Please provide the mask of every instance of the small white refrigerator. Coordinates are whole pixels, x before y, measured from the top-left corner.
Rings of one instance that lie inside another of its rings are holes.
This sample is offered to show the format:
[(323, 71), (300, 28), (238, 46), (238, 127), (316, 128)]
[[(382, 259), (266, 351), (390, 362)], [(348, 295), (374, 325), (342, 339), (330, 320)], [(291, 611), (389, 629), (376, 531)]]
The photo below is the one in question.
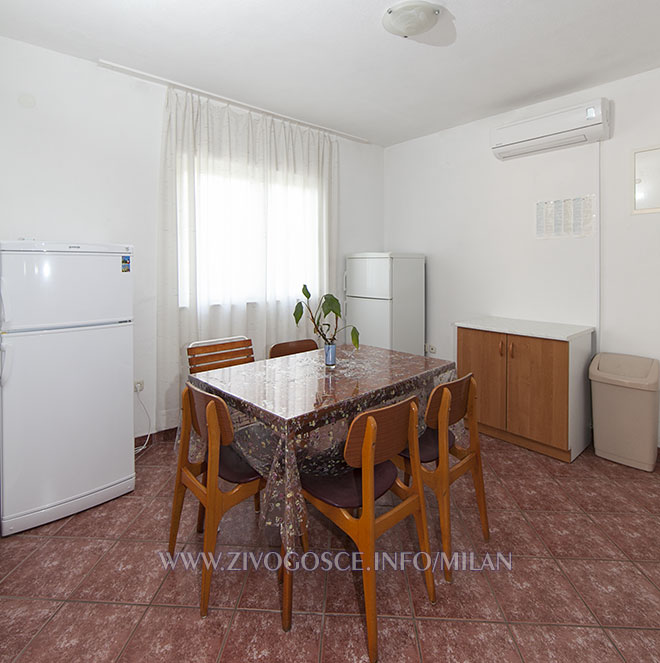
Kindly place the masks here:
[(346, 322), (357, 327), (360, 334), (360, 343), (420, 355), (424, 355), (425, 337), (425, 256), (420, 254), (386, 253), (372, 253), (349, 254), (346, 259), (345, 286)]
[(131, 246), (54, 243), (19, 240), (0, 243), (0, 490), (1, 534), (5, 536), (70, 515), (133, 490), (135, 484), (133, 412), (133, 310)]

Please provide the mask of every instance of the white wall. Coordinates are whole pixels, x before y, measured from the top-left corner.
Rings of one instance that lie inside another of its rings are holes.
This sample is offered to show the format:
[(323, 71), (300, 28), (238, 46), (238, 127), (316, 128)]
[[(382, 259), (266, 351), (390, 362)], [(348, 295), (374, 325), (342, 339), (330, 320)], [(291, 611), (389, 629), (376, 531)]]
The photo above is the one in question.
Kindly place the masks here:
[(472, 316), (495, 315), (597, 325), (597, 238), (535, 240), (535, 202), (598, 193), (600, 169), (602, 253), (602, 325), (600, 332), (600, 350), (660, 357), (660, 309), (658, 291), (660, 280), (660, 214), (632, 215), (632, 153), (635, 148), (660, 145), (660, 69), (527, 108), (522, 115), (538, 113), (604, 96), (614, 101), (614, 136), (608, 141), (599, 145), (587, 145), (500, 163), (489, 150), (489, 131), (512, 120), (522, 113), (506, 113), (385, 149), (385, 249), (424, 251), (428, 256), (427, 340), (438, 347), (438, 356), (455, 358), (455, 332), (450, 323)]
[[(353, 141), (341, 139), (339, 153), (339, 236), (336, 271), (338, 282), (335, 287), (335, 293), (340, 299), (343, 295), (343, 276), (345, 269), (345, 256), (353, 253), (383, 250), (383, 206), (384, 202), (383, 181), (384, 150), (381, 146), (361, 144)], [(344, 331), (340, 336), (341, 342), (350, 342)]]
[[(2, 205), (0, 236), (4, 239), (27, 237), (48, 240), (130, 243), (134, 245), (133, 261), (135, 304), (135, 378), (145, 380), (145, 389), (141, 396), (153, 419), (155, 396), (156, 231), (162, 107), (164, 102), (164, 88), (99, 68), (95, 64), (0, 37), (0, 124), (3, 135), (0, 163), (0, 198)], [(147, 433), (147, 418), (135, 399), (135, 435)], [(34, 99), (34, 107), (25, 107), (24, 103)]]
[[(155, 423), (156, 349), (156, 238), (162, 119), (165, 88), (101, 68), (89, 62), (0, 37), (0, 125), (2, 134), (0, 163), (1, 239), (32, 237), (46, 240), (65, 239), (78, 241), (132, 243), (135, 248), (133, 267), (135, 283), (135, 378), (146, 382), (142, 398)], [(383, 148), (340, 139), (339, 176), (339, 227), (337, 272), (343, 274), (343, 256), (348, 252), (382, 249), (383, 171)], [(135, 434), (147, 433), (147, 419), (135, 400)], [(36, 103), (32, 109), (24, 106), (32, 97)]]

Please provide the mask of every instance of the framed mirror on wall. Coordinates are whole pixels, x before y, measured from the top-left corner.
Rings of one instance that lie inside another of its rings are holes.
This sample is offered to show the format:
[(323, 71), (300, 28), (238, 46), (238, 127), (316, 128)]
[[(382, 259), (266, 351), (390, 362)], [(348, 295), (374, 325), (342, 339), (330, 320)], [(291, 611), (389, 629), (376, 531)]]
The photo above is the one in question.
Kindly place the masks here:
[(660, 212), (660, 146), (649, 148), (634, 151), (633, 176), (634, 180), (633, 201), (633, 214)]

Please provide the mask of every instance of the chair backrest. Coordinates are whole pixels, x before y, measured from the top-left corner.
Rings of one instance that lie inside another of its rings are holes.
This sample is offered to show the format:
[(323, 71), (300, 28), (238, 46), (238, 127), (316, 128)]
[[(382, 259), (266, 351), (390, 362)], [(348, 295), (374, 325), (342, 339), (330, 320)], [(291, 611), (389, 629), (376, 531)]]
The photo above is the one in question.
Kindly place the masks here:
[(228, 408), (224, 400), (219, 397), (203, 391), (188, 382), (186, 385), (186, 390), (188, 397), (188, 404), (190, 408), (192, 426), (200, 437), (203, 443), (208, 445), (208, 437), (207, 414), (209, 404), (213, 404), (218, 418), (221, 436), (221, 445), (227, 445), (232, 443), (234, 435), (234, 432)]
[[(409, 431), (414, 431), (417, 436), (417, 398), (413, 396), (401, 402), (388, 406), (363, 412), (356, 416), (350, 426), (344, 450), (344, 458), (349, 466), (357, 468), (362, 467), (362, 448), (368, 419), (372, 417), (376, 423), (376, 445), (374, 455), (374, 465), (383, 462), (398, 455), (409, 444)], [(411, 427), (411, 416), (415, 420)]]
[(473, 379), (471, 372), (464, 377), (451, 382), (438, 385), (432, 392), (429, 398), (425, 415), (425, 421), (428, 427), (438, 429), (438, 415), (444, 390), (448, 390), (451, 396), (448, 425), (453, 425), (465, 417), (468, 410), (470, 390)]
[(318, 346), (315, 340), (311, 339), (302, 339), (274, 344), (270, 349), (269, 358), (274, 358), (318, 349)]
[(187, 349), (189, 368), (190, 374), (247, 363), (254, 362), (254, 354), (251, 340), (243, 336), (232, 337), (191, 343)]

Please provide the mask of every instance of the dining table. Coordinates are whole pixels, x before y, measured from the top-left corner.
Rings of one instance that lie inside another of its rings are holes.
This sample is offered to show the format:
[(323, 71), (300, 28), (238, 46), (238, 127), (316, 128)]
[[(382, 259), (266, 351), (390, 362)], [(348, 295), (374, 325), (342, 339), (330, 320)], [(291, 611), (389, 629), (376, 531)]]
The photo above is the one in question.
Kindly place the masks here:
[(337, 347), (335, 367), (326, 366), (322, 349), (228, 367), (190, 375), (190, 383), (209, 393), (220, 396), (232, 410), (250, 419), (251, 424), (236, 430), (234, 448), (267, 480), (260, 516), (262, 526), (279, 526), (282, 542), (287, 549), (292, 549), (306, 517), (306, 509), (300, 482), (300, 472), (322, 475), (338, 475), (349, 470), (343, 458), (343, 445), (351, 421), (359, 412), (392, 403), (413, 395), (418, 397), (420, 433), (424, 426), (423, 415), (427, 400), (434, 387), (455, 378), (455, 363), (451, 361), (369, 346), (342, 345)]

